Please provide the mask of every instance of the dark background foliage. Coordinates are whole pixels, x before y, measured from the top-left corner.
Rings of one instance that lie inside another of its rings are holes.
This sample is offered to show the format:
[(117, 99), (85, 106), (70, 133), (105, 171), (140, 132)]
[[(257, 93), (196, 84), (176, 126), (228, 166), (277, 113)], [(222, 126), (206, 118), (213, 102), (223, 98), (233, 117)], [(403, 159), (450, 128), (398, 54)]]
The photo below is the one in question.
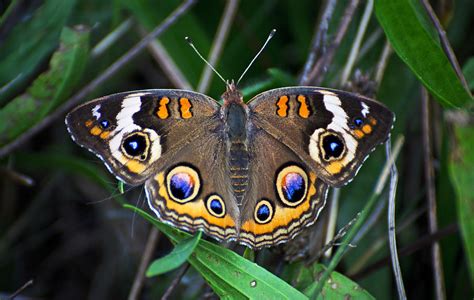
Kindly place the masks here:
[[(97, 158), (71, 141), (64, 124), (64, 104), (103, 72), (166, 18), (182, 2), (142, 0), (132, 1), (14, 0), (0, 2), (0, 233), (0, 299), (6, 298), (30, 280), (34, 281), (18, 296), (27, 299), (122, 299), (129, 296), (150, 235), (151, 225), (135, 213), (122, 207), (122, 203), (131, 203), (146, 210), (143, 187), (125, 187), (125, 194), (120, 194), (116, 181)], [(397, 223), (402, 272), (408, 298), (440, 298), (442, 290), (447, 298), (468, 299), (473, 297), (474, 237), (474, 193), (472, 185), (474, 178), (474, 132), (472, 126), (472, 101), (445, 55), (436, 28), (419, 0), (377, 1), (360, 45), (355, 42), (367, 1), (358, 3), (341, 43), (333, 48), (346, 9), (357, 1), (337, 1), (323, 42), (315, 57), (320, 60), (333, 52), (334, 58), (308, 83), (369, 94), (385, 104), (398, 115), (391, 138), (406, 137), (398, 160)], [(237, 79), (265, 40), (272, 28), (278, 32), (240, 84), (247, 99), (266, 89), (297, 84), (311, 50), (314, 33), (320, 29), (323, 10), (331, 1), (240, 1), (216, 66), (224, 77)], [(112, 93), (137, 89), (187, 87), (197, 91), (204, 65), (183, 39), (189, 35), (205, 57), (212, 48), (228, 1), (200, 0), (163, 33), (153, 47), (146, 48), (106, 80), (77, 99), (81, 102)], [(385, 209), (388, 195), (386, 190), (378, 200), (374, 221), (364, 236), (346, 254), (337, 269), (375, 297), (383, 299), (397, 298), (388, 249)], [(438, 0), (431, 3), (443, 26), (471, 90), (474, 86), (474, 41), (472, 37), (474, 6), (471, 0)], [(349, 223), (365, 205), (377, 181), (385, 159), (383, 147), (379, 147), (366, 162), (353, 182), (341, 189), (337, 222), (338, 229)], [(192, 298), (216, 297), (201, 275), (192, 267), (180, 278), (181, 269), (144, 280), (139, 299), (155, 299), (161, 297), (176, 278), (181, 279), (171, 297)], [(298, 278), (304, 268), (301, 263), (282, 263), (282, 252), (266, 250), (257, 253), (256, 263), (299, 288)], [(173, 248), (165, 235), (158, 235), (151, 258), (163, 257)], [(202, 90), (217, 100), (226, 87), (214, 74), (209, 88)], [(342, 76), (354, 48), (360, 50), (346, 80)], [(440, 241), (440, 259), (432, 260), (432, 244)], [(430, 229), (429, 212), (436, 216), (438, 229)], [(180, 70), (183, 80), (172, 79), (176, 70)], [(423, 84), (433, 96), (423, 98)], [(394, 50), (385, 53), (388, 38)], [(429, 204), (430, 199), (437, 202), (436, 212)], [(426, 174), (431, 168), (434, 176), (432, 181)], [(439, 261), (441, 268), (433, 268), (434, 261)], [(244, 247), (237, 247), (235, 252), (242, 253)]]

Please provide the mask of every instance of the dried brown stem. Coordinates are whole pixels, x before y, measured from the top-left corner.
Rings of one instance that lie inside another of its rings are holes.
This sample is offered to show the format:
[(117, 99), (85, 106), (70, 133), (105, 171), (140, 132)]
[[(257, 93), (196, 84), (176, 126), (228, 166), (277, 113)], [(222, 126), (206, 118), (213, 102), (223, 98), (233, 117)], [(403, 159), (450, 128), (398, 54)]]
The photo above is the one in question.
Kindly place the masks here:
[[(388, 210), (388, 231), (390, 251), (391, 258), (392, 264), (392, 268), (396, 282), (399, 299), (403, 300), (407, 299), (405, 291), (397, 249), (396, 235), (395, 216), (395, 209), (396, 205), (395, 201), (398, 178), (398, 172), (395, 163), (391, 167), (390, 173), (391, 177), (389, 193)], [(389, 161), (391, 154), (391, 143), (389, 138), (386, 142), (386, 156)]]
[(317, 24), (312, 41), (312, 46), (300, 77), (299, 84), (301, 85), (305, 85), (309, 84), (309, 73), (315, 62), (317, 55), (321, 53), (325, 46), (327, 33), (330, 21), (333, 15), (334, 9), (337, 3), (337, 0), (326, 0), (325, 7), (321, 16), (318, 20)]
[(11, 295), (7, 298), (10, 300), (12, 300), (14, 299), (27, 288), (32, 285), (33, 285), (34, 282), (33, 279), (31, 279), (28, 281), (16, 291)]
[(165, 300), (169, 298), (171, 294), (176, 288), (183, 277), (189, 268), (191, 264), (187, 263), (186, 264), (182, 266), (178, 273), (168, 288), (165, 292), (161, 299), (161, 300)]
[(160, 236), (159, 232), (154, 226), (150, 230), (147, 241), (142, 258), (141, 259), (140, 264), (133, 283), (130, 293), (129, 292), (128, 300), (133, 300), (138, 299), (145, 280), (145, 274), (146, 270), (150, 263), (153, 254)]
[(317, 61), (308, 78), (307, 82), (309, 83), (313, 82), (317, 85), (320, 85), (323, 80), (326, 73), (327, 73), (328, 67), (331, 63), (334, 57), (336, 51), (341, 43), (343, 38), (347, 32), (348, 27), (353, 18), (353, 16), (359, 3), (359, 0), (351, 0), (349, 4), (346, 8), (342, 19), (339, 25), (336, 36), (333, 42), (328, 48), (327, 52)]
[[(429, 101), (429, 95), (425, 88), (422, 88), (422, 100), (421, 104), (422, 108), (423, 151), (424, 163), (425, 183), (427, 192), (426, 196), (428, 203), (428, 216), (430, 233), (432, 234), (438, 231), (437, 216), (436, 191), (435, 184), (431, 136), (430, 126)], [(443, 269), (441, 261), (441, 251), (439, 243), (436, 242), (432, 244), (431, 252), (433, 269), (433, 277), (435, 288), (436, 299), (440, 300), (442, 299), (446, 299)]]
[(455, 71), (458, 77), (466, 90), (466, 91), (470, 91), (469, 86), (463, 74), (456, 57), (452, 48), (450, 44), (445, 31), (441, 25), (433, 9), (427, 0), (421, 0), (422, 4), (424, 7), (428, 15), (436, 29), (442, 47), (447, 57)]
[[(150, 53), (160, 66), (168, 78), (174, 86), (180, 89), (193, 90), (192, 86), (182, 72), (180, 68), (176, 65), (164, 46), (157, 40), (153, 40), (148, 46), (148, 49)], [(144, 34), (146, 30), (142, 29), (140, 31)]]
[[(212, 47), (209, 54), (208, 61), (211, 65), (215, 66), (222, 52), (223, 46), (227, 39), (230, 28), (236, 14), (239, 1), (237, 0), (228, 0), (223, 14), (220, 21), (217, 34), (212, 44)], [(212, 80), (213, 70), (206, 64), (201, 77), (198, 86), (197, 92), (206, 93), (209, 87)]]
[[(436, 232), (423, 237), (412, 244), (401, 248), (398, 252), (400, 256), (407, 256), (418, 250), (422, 249), (427, 246), (431, 245), (437, 242), (445, 237), (452, 235), (458, 231), (458, 224), (451, 224), (440, 230)], [(363, 269), (361, 271), (351, 275), (351, 279), (357, 281), (363, 278), (385, 266), (389, 264), (391, 260), (390, 256), (386, 256)]]
[(0, 149), (0, 158), (8, 154), (17, 148), (22, 144), (44, 129), (57, 119), (63, 115), (87, 96), (93, 91), (107, 80), (131, 60), (137, 56), (148, 44), (172, 25), (185, 13), (189, 10), (196, 1), (197, 0), (188, 0), (184, 2), (177, 8), (157, 27), (149, 34), (113, 64), (97, 77), (69, 99), (57, 109), (34, 126), (32, 127), (12, 142), (6, 145)]

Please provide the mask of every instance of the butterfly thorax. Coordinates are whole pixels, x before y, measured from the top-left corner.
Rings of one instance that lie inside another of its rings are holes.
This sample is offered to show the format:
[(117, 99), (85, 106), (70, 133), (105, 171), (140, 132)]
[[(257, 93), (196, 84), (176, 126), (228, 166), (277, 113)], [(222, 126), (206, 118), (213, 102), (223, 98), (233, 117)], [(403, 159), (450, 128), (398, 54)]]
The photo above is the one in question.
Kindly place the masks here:
[(231, 179), (232, 189), (239, 206), (240, 206), (244, 197), (248, 185), (249, 163), (248, 144), (247, 135), (248, 109), (246, 105), (243, 101), (242, 94), (238, 91), (233, 83), (227, 85), (227, 91), (223, 94), (224, 104), (223, 106), (225, 122), (225, 130), (227, 145), (227, 160), (230, 179)]

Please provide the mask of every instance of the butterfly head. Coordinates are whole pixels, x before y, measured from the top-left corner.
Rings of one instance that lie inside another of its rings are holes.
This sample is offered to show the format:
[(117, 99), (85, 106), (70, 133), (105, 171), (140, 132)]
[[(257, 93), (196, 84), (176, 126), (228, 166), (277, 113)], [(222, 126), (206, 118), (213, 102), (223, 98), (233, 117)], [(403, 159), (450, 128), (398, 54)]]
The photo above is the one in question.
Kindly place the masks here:
[(224, 101), (224, 106), (228, 106), (232, 103), (239, 104), (243, 104), (243, 97), (241, 93), (237, 88), (236, 85), (233, 80), (231, 82), (227, 81), (226, 84), (226, 91), (222, 94), (222, 98)]

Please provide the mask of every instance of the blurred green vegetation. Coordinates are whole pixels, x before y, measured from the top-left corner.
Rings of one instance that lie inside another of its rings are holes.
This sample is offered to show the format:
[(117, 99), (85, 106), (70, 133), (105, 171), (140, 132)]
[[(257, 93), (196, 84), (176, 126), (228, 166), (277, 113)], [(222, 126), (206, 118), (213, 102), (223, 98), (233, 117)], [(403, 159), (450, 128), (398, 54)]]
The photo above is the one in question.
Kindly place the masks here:
[[(30, 279), (35, 282), (20, 294), (26, 298), (71, 299), (123, 299), (129, 295), (152, 224), (165, 234), (158, 239), (152, 258), (162, 258), (170, 252), (182, 262), (187, 258), (191, 265), (171, 297), (196, 299), (215, 294), (224, 298), (294, 298), (313, 296), (308, 288), (319, 278), (330, 259), (308, 266), (301, 262), (283, 262), (282, 248), (243, 254), (244, 246), (235, 246), (233, 251), (201, 239), (189, 240), (189, 235), (154, 221), (142, 210), (123, 208), (124, 198), (130, 203), (147, 210), (143, 187), (126, 187), (123, 196), (117, 188), (116, 180), (95, 157), (71, 141), (61, 117), (0, 160), (0, 300), (10, 295)], [(474, 189), (474, 127), (471, 97), (448, 60), (435, 28), (418, 0), (376, 1), (348, 82), (341, 83), (341, 76), (347, 64), (367, 2), (361, 1), (322, 81), (322, 86), (357, 91), (376, 91), (375, 98), (387, 105), (398, 116), (391, 137), (405, 136), (405, 143), (398, 160), (397, 220), (400, 257), (408, 298), (433, 298), (435, 290), (430, 246), (433, 241), (440, 239), (446, 297), (470, 299), (474, 294)], [(0, 151), (48, 116), (124, 54), (166, 18), (182, 2), (143, 0), (130, 1), (15, 0), (0, 2)], [(237, 79), (273, 28), (277, 29), (276, 35), (242, 81), (240, 86), (247, 100), (266, 89), (296, 84), (310, 52), (313, 35), (326, 1), (266, 1), (240, 1), (221, 56), (215, 66), (225, 78)], [(351, 295), (357, 298), (397, 298), (388, 250), (386, 216), (382, 212), (362, 238), (346, 254), (322, 292), (330, 299)], [(210, 51), (227, 1), (200, 0), (157, 39), (174, 65), (194, 89), (198, 86), (204, 65), (183, 39), (189, 35), (205, 57)], [(474, 47), (471, 30), (474, 25), (474, 2), (468, 0), (430, 1), (447, 34), (470, 89), (474, 87)], [(173, 81), (149, 48), (93, 91), (84, 101), (115, 92), (149, 88), (175, 88)], [(378, 147), (352, 182), (341, 190), (337, 223), (339, 229), (352, 220), (368, 201), (385, 159), (383, 147)], [(433, 95), (429, 103), (432, 156), (430, 163), (434, 168), (439, 234), (430, 237), (423, 137), (421, 91), (423, 85)], [(162, 296), (180, 270), (176, 270), (145, 280), (140, 299), (154, 299)], [(326, 43), (331, 44), (338, 32), (338, 26), (350, 1), (338, 1), (328, 28)], [(381, 82), (374, 83), (387, 39), (394, 49), (387, 58)], [(214, 75), (207, 93), (218, 100), (226, 86)], [(379, 200), (378, 209), (385, 212), (386, 191)], [(328, 45), (316, 58), (332, 49)], [(255, 264), (246, 259), (254, 257)]]

